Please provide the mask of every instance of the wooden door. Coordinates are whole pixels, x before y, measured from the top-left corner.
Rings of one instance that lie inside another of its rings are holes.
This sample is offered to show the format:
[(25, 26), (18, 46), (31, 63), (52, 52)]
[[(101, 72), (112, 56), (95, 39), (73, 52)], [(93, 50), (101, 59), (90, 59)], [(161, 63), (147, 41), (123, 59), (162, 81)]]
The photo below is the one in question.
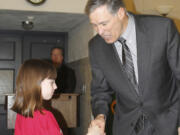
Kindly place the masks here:
[(15, 77), (22, 60), (22, 47), (21, 36), (11, 35), (0, 35), (0, 134), (3, 135), (12, 135), (13, 133), (13, 131), (7, 129), (7, 124), (6, 115), (7, 111), (4, 106), (5, 101), (5, 97), (4, 94), (9, 93), (13, 93), (14, 91), (15, 81)]
[(21, 63), (22, 59), (22, 49), (21, 38), (20, 36), (12, 35), (2, 35), (4, 36), (0, 36), (0, 104), (3, 104), (4, 102), (4, 96), (1, 95), (8, 93), (12, 93), (14, 92), (15, 78), (16, 75), (19, 67)]

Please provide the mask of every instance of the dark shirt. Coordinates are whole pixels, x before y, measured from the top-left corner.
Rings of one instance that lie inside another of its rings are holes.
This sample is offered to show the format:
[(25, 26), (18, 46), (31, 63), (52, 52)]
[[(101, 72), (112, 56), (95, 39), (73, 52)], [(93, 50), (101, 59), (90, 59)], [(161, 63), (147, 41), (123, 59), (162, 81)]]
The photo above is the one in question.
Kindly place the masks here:
[(73, 69), (70, 68), (63, 64), (61, 67), (57, 68), (57, 74), (56, 83), (58, 88), (55, 91), (55, 93), (73, 93), (75, 89), (76, 81), (75, 73)]

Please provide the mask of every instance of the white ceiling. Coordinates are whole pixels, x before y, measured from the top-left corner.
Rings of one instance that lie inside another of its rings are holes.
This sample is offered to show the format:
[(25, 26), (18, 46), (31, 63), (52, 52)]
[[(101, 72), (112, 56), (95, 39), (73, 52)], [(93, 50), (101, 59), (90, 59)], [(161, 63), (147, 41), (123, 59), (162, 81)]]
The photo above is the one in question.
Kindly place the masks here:
[(164, 5), (172, 5), (173, 7), (171, 11), (169, 12), (168, 16), (174, 18), (180, 19), (180, 0), (134, 0), (134, 3), (137, 11), (144, 14), (152, 14), (159, 15), (159, 12), (155, 9), (159, 6)]
[(34, 31), (46, 31), (63, 32), (67, 32), (69, 31), (87, 19), (87, 17), (83, 14), (79, 14), (61, 13), (43, 12), (22, 11), (6, 10), (0, 10), (0, 30), (23, 30), (22, 25), (21, 26), (22, 22), (23, 21), (27, 20), (28, 16), (33, 16), (34, 18), (33, 20), (34, 24), (34, 28), (31, 30)]
[[(5, 10), (0, 10), (0, 30), (23, 30), (21, 23), (26, 20), (28, 16), (33, 16), (34, 18), (33, 23), (34, 21), (34, 27), (31, 31), (46, 31), (63, 32), (67, 32), (71, 30), (78, 25), (83, 22), (83, 21), (88, 19), (86, 15), (82, 14), (59, 13), (51, 12), (41, 12), (25, 11)], [(179, 9), (180, 4), (180, 0), (134, 0), (134, 2), (136, 9), (139, 13), (148, 14), (153, 14), (157, 15), (159, 14), (156, 9), (159, 5), (171, 5), (174, 7), (168, 15), (170, 17), (176, 18), (180, 19), (180, 7)]]

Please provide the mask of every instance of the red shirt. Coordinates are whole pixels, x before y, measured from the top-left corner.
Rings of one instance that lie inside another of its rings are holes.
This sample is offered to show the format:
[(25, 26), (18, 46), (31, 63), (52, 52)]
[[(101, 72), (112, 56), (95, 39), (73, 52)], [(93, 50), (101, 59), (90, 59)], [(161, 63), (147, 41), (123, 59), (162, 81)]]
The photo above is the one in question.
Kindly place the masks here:
[(57, 122), (52, 113), (46, 110), (42, 110), (43, 114), (40, 113), (40, 111), (35, 111), (34, 114), (33, 118), (29, 117), (25, 117), (19, 114), (18, 113), (16, 117), (15, 130), (15, 135), (63, 135), (63, 134)]

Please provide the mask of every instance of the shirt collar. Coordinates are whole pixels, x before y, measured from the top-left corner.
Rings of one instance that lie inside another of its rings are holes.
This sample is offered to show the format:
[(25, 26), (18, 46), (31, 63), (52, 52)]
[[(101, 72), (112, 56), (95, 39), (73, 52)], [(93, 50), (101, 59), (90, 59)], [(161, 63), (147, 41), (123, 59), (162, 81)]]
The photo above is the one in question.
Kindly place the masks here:
[(125, 30), (123, 34), (122, 32), (121, 38), (122, 36), (125, 40), (126, 38), (126, 41), (131, 43), (132, 42), (133, 34), (133, 30), (135, 27), (134, 17), (128, 13), (127, 12), (128, 18), (128, 24), (126, 30)]

